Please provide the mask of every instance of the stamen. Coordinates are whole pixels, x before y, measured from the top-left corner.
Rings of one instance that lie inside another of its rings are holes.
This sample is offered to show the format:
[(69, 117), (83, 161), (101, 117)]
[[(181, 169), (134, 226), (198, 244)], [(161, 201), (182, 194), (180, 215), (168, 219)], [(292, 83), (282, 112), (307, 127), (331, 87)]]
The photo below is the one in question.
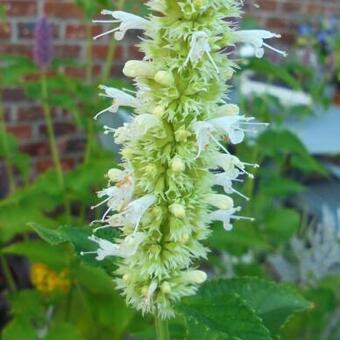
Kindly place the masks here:
[(95, 40), (97, 40), (97, 39), (106, 35), (110, 34), (119, 30), (119, 28), (114, 28), (114, 29), (104, 32), (92, 38)]
[(243, 220), (248, 220), (253, 222), (254, 220), (255, 222), (255, 218), (248, 217), (242, 216), (234, 215), (230, 217), (232, 218), (230, 219)]
[(90, 254), (97, 254), (97, 251), (85, 251), (87, 252), (81, 251), (80, 254), (82, 256)]
[(103, 225), (105, 226), (98, 227), (94, 229), (93, 230), (94, 234), (95, 233), (99, 230), (108, 228), (112, 227), (112, 226), (108, 224), (109, 225)]
[(211, 134), (210, 136), (215, 143), (227, 154), (230, 155), (230, 153), (217, 139)]
[[(287, 53), (286, 52), (275, 48), (269, 45), (264, 42), (263, 41), (263, 46), (264, 46), (275, 52), (280, 54), (285, 57), (287, 56)], [(280, 35), (277, 36), (278, 38), (282, 36)]]
[[(96, 120), (97, 120), (100, 115), (110, 110), (113, 106), (114, 105), (112, 105), (108, 107), (99, 112), (95, 115), (93, 119)], [(104, 94), (100, 94), (100, 95), (105, 96)]]
[(213, 65), (217, 73), (220, 74), (220, 72), (217, 66), (210, 53), (211, 52), (206, 52), (209, 58), (209, 59)]
[(109, 213), (112, 209), (110, 206), (105, 212), (102, 218), (102, 222), (106, 221), (105, 220), (105, 219)]
[(96, 205), (92, 206), (91, 205), (91, 210), (95, 209), (109, 201), (111, 198), (112, 197), (108, 197), (108, 198), (102, 201)]
[(92, 20), (93, 23), (118, 23), (121, 21), (117, 20)]
[(246, 196), (240, 192), (233, 188), (232, 189), (233, 193), (234, 192), (246, 200), (249, 201), (250, 199)]

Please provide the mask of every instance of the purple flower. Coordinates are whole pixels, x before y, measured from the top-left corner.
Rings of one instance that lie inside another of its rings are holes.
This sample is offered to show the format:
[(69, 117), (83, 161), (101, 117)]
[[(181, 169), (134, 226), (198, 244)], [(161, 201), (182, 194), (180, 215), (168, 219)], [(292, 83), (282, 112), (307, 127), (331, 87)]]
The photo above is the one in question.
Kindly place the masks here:
[(48, 21), (46, 17), (42, 17), (42, 18), (38, 20), (35, 27), (34, 44), (34, 60), (37, 65), (42, 69), (47, 69), (51, 62), (53, 58), (53, 35), (52, 28)]

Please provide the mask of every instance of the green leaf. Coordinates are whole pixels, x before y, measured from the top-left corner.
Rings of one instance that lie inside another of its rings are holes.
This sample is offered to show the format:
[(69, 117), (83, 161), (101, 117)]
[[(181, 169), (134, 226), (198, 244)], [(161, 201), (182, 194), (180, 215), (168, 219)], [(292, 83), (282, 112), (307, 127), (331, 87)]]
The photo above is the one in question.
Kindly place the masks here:
[(299, 294), (290, 288), (281, 284), (277, 284), (263, 279), (245, 277), (241, 278), (228, 280), (221, 280), (209, 282), (203, 287), (203, 291), (208, 290), (204, 294), (210, 294), (211, 299), (216, 299), (214, 295), (219, 296), (223, 296), (223, 294), (235, 294), (240, 297), (246, 303), (248, 307), (255, 311), (258, 316), (262, 319), (266, 327), (275, 335), (292, 314), (303, 311), (313, 306), (308, 301)]
[(178, 308), (181, 313), (186, 317), (188, 328), (188, 339), (200, 339), (204, 340), (215, 339), (233, 339), (256, 340), (268, 340), (272, 339), (268, 330), (266, 329), (261, 320), (255, 313), (238, 295), (223, 289), (214, 283), (208, 283), (202, 287), (197, 295), (190, 298), (185, 299)]
[(271, 176), (271, 177), (263, 179), (263, 183), (261, 183), (261, 187), (263, 191), (263, 193), (269, 196), (276, 197), (284, 197), (296, 194), (304, 191), (305, 187), (298, 182), (288, 178), (275, 176)]
[(276, 208), (278, 209), (273, 209), (267, 214), (266, 214), (263, 222), (264, 226), (264, 230), (265, 234), (269, 241), (271, 240), (275, 242), (286, 242), (298, 231), (300, 224), (300, 216), (295, 210), (286, 208)]
[(62, 243), (67, 241), (63, 235), (58, 230), (46, 228), (34, 223), (31, 223), (30, 226), (42, 239), (51, 245), (58, 245)]
[(84, 339), (79, 332), (75, 325), (69, 323), (63, 322), (55, 325), (50, 329), (46, 337), (44, 338), (47, 340), (61, 340), (59, 339), (68, 340), (82, 340)]
[(264, 75), (269, 77), (268, 83), (271, 80), (279, 80), (293, 89), (301, 89), (301, 84), (297, 81), (295, 77), (290, 74), (281, 64), (277, 65), (265, 59), (259, 59), (253, 58), (249, 63), (248, 68), (255, 71), (256, 73)]
[(25, 241), (19, 243), (15, 243), (8, 246), (2, 249), (3, 253), (19, 255), (28, 257), (32, 262), (40, 262), (48, 265), (53, 268), (64, 268), (68, 263), (70, 256), (64, 247), (53, 247), (47, 243), (36, 240), (31, 240)]
[(31, 340), (35, 340), (37, 339), (37, 335), (36, 331), (30, 321), (24, 316), (20, 316), (16, 318), (15, 318), (8, 323), (7, 325), (3, 331), (2, 335), (2, 339), (5, 340), (16, 340), (20, 339)]

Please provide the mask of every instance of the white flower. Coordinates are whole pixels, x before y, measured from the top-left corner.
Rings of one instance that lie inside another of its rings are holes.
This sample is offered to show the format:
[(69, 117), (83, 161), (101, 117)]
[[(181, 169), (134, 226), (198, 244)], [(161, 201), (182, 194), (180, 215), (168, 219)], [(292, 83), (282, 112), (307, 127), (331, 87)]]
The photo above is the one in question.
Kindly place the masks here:
[(247, 200), (249, 200), (249, 198), (244, 195), (240, 192), (233, 188), (232, 183), (234, 181), (241, 181), (234, 178), (230, 178), (227, 173), (223, 173), (218, 173), (214, 175), (214, 180), (213, 184), (218, 186), (222, 186), (224, 190), (225, 193), (230, 194), (235, 193)]
[(133, 78), (137, 77), (152, 78), (155, 76), (156, 71), (154, 66), (153, 63), (146, 61), (134, 60), (131, 60), (127, 61), (123, 69), (123, 72), (125, 76)]
[(197, 62), (205, 53), (208, 55), (209, 59), (219, 74), (219, 70), (216, 64), (211, 55), (211, 48), (209, 43), (209, 39), (208, 34), (202, 31), (197, 31), (199, 32), (194, 32), (191, 37), (190, 46), (190, 50), (184, 65), (187, 65), (190, 60), (193, 63)]
[(125, 123), (122, 127), (116, 129), (114, 134), (115, 138), (115, 142), (118, 144), (122, 144), (130, 140), (135, 140), (140, 138), (151, 129), (157, 126), (161, 123), (160, 119), (156, 116), (151, 114), (143, 114), (136, 116), (133, 122), (129, 123)]
[(81, 252), (81, 255), (92, 254), (97, 254), (96, 260), (101, 261), (110, 256), (116, 256), (125, 258), (133, 256), (136, 252), (139, 246), (145, 239), (145, 234), (140, 232), (136, 232), (128, 236), (119, 244), (115, 244), (111, 242), (104, 239), (99, 238), (93, 235), (88, 238), (99, 245), (99, 249), (96, 251), (85, 252)]
[(232, 208), (234, 204), (232, 198), (231, 198), (228, 196), (221, 194), (209, 194), (207, 197), (207, 203), (208, 203), (215, 207), (219, 209), (226, 210), (230, 209)]
[(198, 146), (199, 148), (198, 155), (208, 146), (211, 138), (217, 145), (219, 145), (223, 150), (224, 148), (213, 135), (214, 132), (222, 131), (229, 137), (231, 144), (237, 144), (241, 143), (244, 139), (246, 130), (245, 126), (249, 126), (267, 125), (267, 123), (263, 123), (249, 122), (255, 118), (251, 117), (248, 118), (243, 116), (235, 115), (227, 115), (227, 116), (215, 118), (207, 121), (199, 121), (193, 124), (193, 128), (196, 135)]
[(277, 49), (265, 43), (264, 39), (279, 38), (282, 36), (280, 34), (276, 34), (266, 30), (242, 30), (240, 31), (233, 31), (233, 41), (237, 43), (246, 43), (251, 44), (254, 48), (256, 57), (262, 58), (264, 54), (264, 46), (286, 57), (286, 52)]
[(233, 226), (231, 223), (232, 218), (233, 219), (238, 220), (244, 219), (242, 220), (249, 220), (253, 221), (254, 219), (252, 218), (235, 215), (235, 213), (241, 211), (240, 207), (230, 208), (232, 209), (222, 210), (218, 210), (214, 211), (209, 214), (209, 218), (213, 221), (219, 221), (223, 223), (223, 226), (226, 231), (228, 231), (232, 230)]
[(229, 115), (221, 117), (215, 118), (207, 121), (198, 121), (193, 124), (193, 129), (196, 135), (198, 146), (198, 152), (197, 159), (201, 153), (209, 144), (211, 139), (219, 146), (226, 151), (223, 145), (215, 138), (213, 134), (222, 131), (228, 136), (232, 144), (238, 144), (242, 142), (245, 136), (245, 132), (249, 130), (245, 127), (251, 126), (268, 125), (267, 123), (263, 123), (249, 122), (255, 118), (251, 117), (248, 118), (243, 116), (235, 115)]
[(94, 39), (97, 39), (108, 34), (115, 32), (114, 36), (116, 40), (122, 40), (127, 31), (131, 29), (138, 30), (145, 30), (149, 23), (149, 21), (141, 17), (122, 11), (116, 11), (104, 10), (100, 13), (103, 15), (110, 15), (116, 20), (94, 20), (93, 23), (120, 23), (120, 25), (113, 29), (95, 36)]
[(107, 211), (104, 213), (103, 217), (104, 221), (109, 212), (113, 210), (120, 211), (131, 201), (134, 190), (134, 184), (133, 177), (128, 173), (125, 177), (121, 178), (119, 182), (116, 183), (116, 186), (112, 186), (105, 189), (97, 193), (98, 197), (101, 198), (107, 195), (107, 198), (98, 204), (92, 207), (92, 209), (96, 208), (105, 203), (107, 203), (108, 207)]
[(255, 177), (253, 175), (246, 171), (245, 167), (247, 166), (251, 166), (257, 169), (258, 165), (259, 164), (253, 164), (242, 162), (235, 156), (228, 154), (217, 153), (213, 156), (213, 160), (214, 166), (216, 166), (221, 167), (224, 171), (225, 174), (229, 179), (234, 180), (242, 174), (246, 174), (251, 178)]
[(145, 301), (144, 299), (145, 305), (143, 308), (145, 310), (149, 310), (151, 306), (151, 302), (155, 292), (156, 292), (158, 285), (156, 281), (152, 281), (150, 285), (147, 289), (145, 296)]
[(156, 198), (153, 194), (149, 194), (131, 202), (121, 213), (111, 216), (108, 220), (109, 225), (113, 227), (119, 227), (124, 225), (129, 224), (133, 225), (136, 230), (144, 214), (149, 208), (152, 205), (156, 202)]
[(190, 271), (183, 272), (181, 275), (183, 280), (188, 282), (197, 284), (201, 284), (206, 281), (207, 277), (207, 275), (205, 272), (198, 270), (188, 270)]
[(104, 91), (104, 92), (99, 95), (101, 96), (111, 98), (113, 99), (113, 103), (110, 107), (106, 108), (95, 115), (94, 119), (97, 119), (99, 116), (107, 111), (114, 112), (114, 113), (118, 111), (120, 106), (125, 106), (132, 107), (136, 108), (138, 106), (139, 102), (135, 97), (121, 90), (114, 88), (101, 85), (100, 84), (99, 88)]

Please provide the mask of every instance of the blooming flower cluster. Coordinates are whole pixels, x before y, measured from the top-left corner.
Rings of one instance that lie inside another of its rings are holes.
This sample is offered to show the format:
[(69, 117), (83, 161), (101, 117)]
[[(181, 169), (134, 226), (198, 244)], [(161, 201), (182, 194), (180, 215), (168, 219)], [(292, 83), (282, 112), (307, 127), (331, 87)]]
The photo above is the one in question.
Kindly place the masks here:
[(105, 133), (113, 133), (116, 143), (123, 144), (122, 153), (123, 162), (120, 169), (111, 169), (108, 173), (109, 186), (97, 194), (108, 207), (100, 221), (94, 221), (94, 233), (103, 228), (119, 228), (122, 236), (113, 243), (93, 235), (90, 239), (100, 246), (95, 253), (99, 261), (108, 256), (117, 256), (119, 260), (116, 283), (128, 302), (143, 313), (151, 312), (162, 318), (174, 316), (173, 305), (181, 298), (195, 293), (199, 285), (207, 279), (206, 273), (197, 269), (197, 261), (207, 256), (208, 250), (202, 243), (209, 235), (211, 221), (220, 221), (226, 230), (231, 230), (233, 221), (248, 218), (239, 215), (240, 207), (235, 206), (230, 194), (235, 193), (246, 198), (232, 186), (242, 175), (249, 176), (248, 168), (256, 165), (244, 163), (228, 152), (220, 140), (226, 139), (233, 144), (241, 143), (249, 129), (259, 124), (240, 114), (237, 106), (228, 102), (226, 82), (231, 79), (236, 65), (224, 52), (226, 47), (240, 43), (251, 43), (256, 49), (258, 58), (263, 55), (265, 46), (281, 53), (269, 45), (264, 40), (279, 36), (265, 30), (239, 31), (225, 19), (239, 17), (241, 1), (231, 0), (151, 0), (146, 3), (154, 14), (145, 19), (125, 12), (104, 10), (102, 14), (113, 18), (99, 22), (113, 24), (114, 28), (95, 38), (114, 32), (116, 40), (122, 39), (128, 29), (144, 30), (144, 37), (139, 45), (140, 49), (145, 55), (144, 60), (131, 60), (126, 63), (122, 73), (134, 80), (137, 90), (135, 94), (101, 85), (102, 95), (111, 99), (112, 105), (97, 114), (96, 118), (105, 111), (116, 112), (121, 105), (133, 108), (135, 113), (132, 121), (115, 130), (105, 126)]

